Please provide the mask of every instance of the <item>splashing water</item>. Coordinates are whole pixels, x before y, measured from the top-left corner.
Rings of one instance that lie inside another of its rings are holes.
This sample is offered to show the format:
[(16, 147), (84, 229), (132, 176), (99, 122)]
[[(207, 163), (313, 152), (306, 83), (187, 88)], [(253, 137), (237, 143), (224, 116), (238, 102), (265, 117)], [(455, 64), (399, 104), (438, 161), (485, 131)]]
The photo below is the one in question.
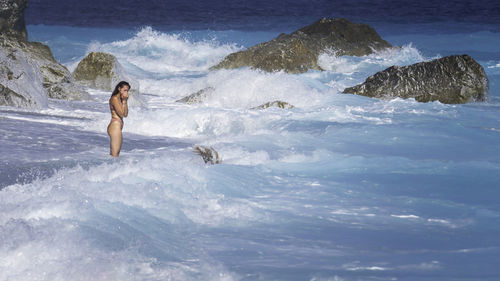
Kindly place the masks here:
[[(494, 280), (499, 274), (496, 264), (500, 248), (500, 210), (497, 204), (500, 169), (498, 144), (500, 128), (498, 116), (498, 58), (481, 61), (492, 83), (491, 99), (487, 104), (447, 105), (436, 102), (426, 104), (404, 99), (378, 100), (340, 93), (344, 88), (361, 82), (369, 76), (392, 65), (406, 65), (441, 56), (441, 51), (428, 51), (442, 46), (428, 45), (425, 56), (413, 43), (411, 34), (393, 39), (405, 41), (401, 47), (362, 57), (337, 57), (322, 53), (319, 62), (324, 70), (293, 75), (282, 72), (268, 73), (247, 68), (215, 71), (207, 70), (230, 53), (245, 48), (234, 43), (223, 43), (211, 35), (195, 38), (188, 33), (165, 33), (146, 27), (128, 37), (108, 40), (117, 31), (100, 29), (92, 39), (86, 30), (51, 27), (36, 27), (43, 30), (57, 29), (68, 37), (64, 40), (47, 42), (70, 69), (90, 50), (114, 53), (129, 74), (139, 80), (147, 107), (130, 107), (129, 117), (125, 119), (123, 150), (118, 160), (107, 157), (109, 143), (105, 131), (109, 118), (107, 103), (109, 93), (91, 90), (94, 101), (72, 102), (51, 100), (48, 109), (33, 112), (1, 107), (0, 112), (1, 147), (0, 238), (0, 280), (436, 280)], [(191, 152), (194, 145), (213, 147), (223, 160), (219, 165), (206, 165), (201, 157)], [(174, 101), (208, 87), (215, 89), (198, 104), (188, 105)], [(270, 108), (265, 110), (252, 108), (277, 99), (295, 105), (292, 109)], [(58, 44), (80, 46), (80, 53), (70, 54), (74, 49), (58, 48)], [(222, 31), (218, 34), (251, 37), (253, 32), (227, 33)], [(236, 36), (232, 42), (245, 41)], [(489, 33), (495, 41), (497, 34)]]

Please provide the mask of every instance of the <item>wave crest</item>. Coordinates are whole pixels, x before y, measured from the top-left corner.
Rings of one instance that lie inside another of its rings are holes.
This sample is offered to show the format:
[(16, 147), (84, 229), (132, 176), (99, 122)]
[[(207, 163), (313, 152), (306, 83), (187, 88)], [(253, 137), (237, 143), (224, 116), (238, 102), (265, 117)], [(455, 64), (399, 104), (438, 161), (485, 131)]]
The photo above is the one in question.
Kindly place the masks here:
[(189, 38), (189, 33), (185, 33), (171, 34), (159, 32), (148, 26), (143, 28), (130, 39), (103, 44), (98, 42), (94, 42), (89, 45), (87, 52), (98, 51), (110, 53), (116, 56), (127, 68), (127, 63), (139, 68), (145, 71), (155, 73), (166, 73), (190, 71), (206, 71), (211, 66), (216, 64), (227, 55), (240, 49), (236, 44), (221, 44), (216, 39), (196, 41)]

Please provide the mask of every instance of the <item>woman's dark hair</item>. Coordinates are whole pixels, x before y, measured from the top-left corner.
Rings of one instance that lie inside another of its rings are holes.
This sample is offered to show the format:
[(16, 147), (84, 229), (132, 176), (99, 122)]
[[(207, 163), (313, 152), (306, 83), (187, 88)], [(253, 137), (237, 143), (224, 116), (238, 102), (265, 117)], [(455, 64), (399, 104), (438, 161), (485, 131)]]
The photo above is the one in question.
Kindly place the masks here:
[(112, 94), (112, 96), (113, 96), (119, 93), (119, 89), (125, 86), (128, 86), (130, 90), (130, 88), (131, 88), (129, 83), (125, 81), (122, 81), (118, 83), (115, 88)]

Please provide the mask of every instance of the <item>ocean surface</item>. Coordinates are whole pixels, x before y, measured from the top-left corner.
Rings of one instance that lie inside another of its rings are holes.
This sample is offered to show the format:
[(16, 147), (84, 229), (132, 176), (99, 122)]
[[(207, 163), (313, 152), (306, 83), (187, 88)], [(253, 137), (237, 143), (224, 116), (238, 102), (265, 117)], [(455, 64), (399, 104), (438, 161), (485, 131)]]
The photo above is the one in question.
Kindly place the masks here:
[[(94, 101), (73, 102), (50, 99), (48, 108), (38, 110), (0, 107), (0, 280), (243, 280), (367, 281), (371, 280), (454, 281), (500, 280), (500, 10), (498, 1), (290, 1), (121, 1), (29, 0), (26, 16), (29, 39), (49, 44), (57, 60), (72, 70), (90, 51), (103, 51), (115, 55), (128, 73), (140, 82), (140, 90), (147, 104), (131, 107), (125, 120), (123, 149), (118, 159), (110, 159), (106, 128), (110, 118), (107, 102), (111, 93), (89, 89)], [(248, 69), (209, 71), (209, 67), (221, 61), (226, 55), (312, 23), (322, 17), (341, 17), (371, 25), (389, 43), (403, 47), (362, 57), (334, 57), (324, 53), (318, 62), (325, 72), (311, 71), (303, 74), (271, 73)], [(469, 54), (483, 66), (491, 82), (488, 101), (458, 105), (419, 103), (411, 99), (381, 100), (341, 93), (344, 88), (363, 82), (368, 76), (393, 65), (407, 65), (453, 54)], [(222, 165), (208, 165), (192, 151), (195, 144), (215, 148), (222, 159)], [(175, 101), (209, 86), (216, 90), (200, 105), (185, 105)], [(296, 106), (292, 109), (252, 109), (262, 104), (280, 99)]]

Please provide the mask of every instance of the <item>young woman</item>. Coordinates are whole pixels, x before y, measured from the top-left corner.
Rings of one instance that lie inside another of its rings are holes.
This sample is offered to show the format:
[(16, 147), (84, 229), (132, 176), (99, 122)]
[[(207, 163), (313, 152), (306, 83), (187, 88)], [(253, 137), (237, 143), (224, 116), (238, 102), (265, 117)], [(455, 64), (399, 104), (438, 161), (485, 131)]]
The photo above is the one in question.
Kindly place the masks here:
[(122, 144), (122, 140), (123, 118), (128, 116), (128, 107), (127, 102), (129, 95), (130, 86), (128, 82), (120, 81), (116, 86), (109, 100), (109, 104), (111, 113), (111, 120), (108, 126), (107, 131), (110, 138), (110, 155), (114, 157), (118, 157), (121, 149)]

